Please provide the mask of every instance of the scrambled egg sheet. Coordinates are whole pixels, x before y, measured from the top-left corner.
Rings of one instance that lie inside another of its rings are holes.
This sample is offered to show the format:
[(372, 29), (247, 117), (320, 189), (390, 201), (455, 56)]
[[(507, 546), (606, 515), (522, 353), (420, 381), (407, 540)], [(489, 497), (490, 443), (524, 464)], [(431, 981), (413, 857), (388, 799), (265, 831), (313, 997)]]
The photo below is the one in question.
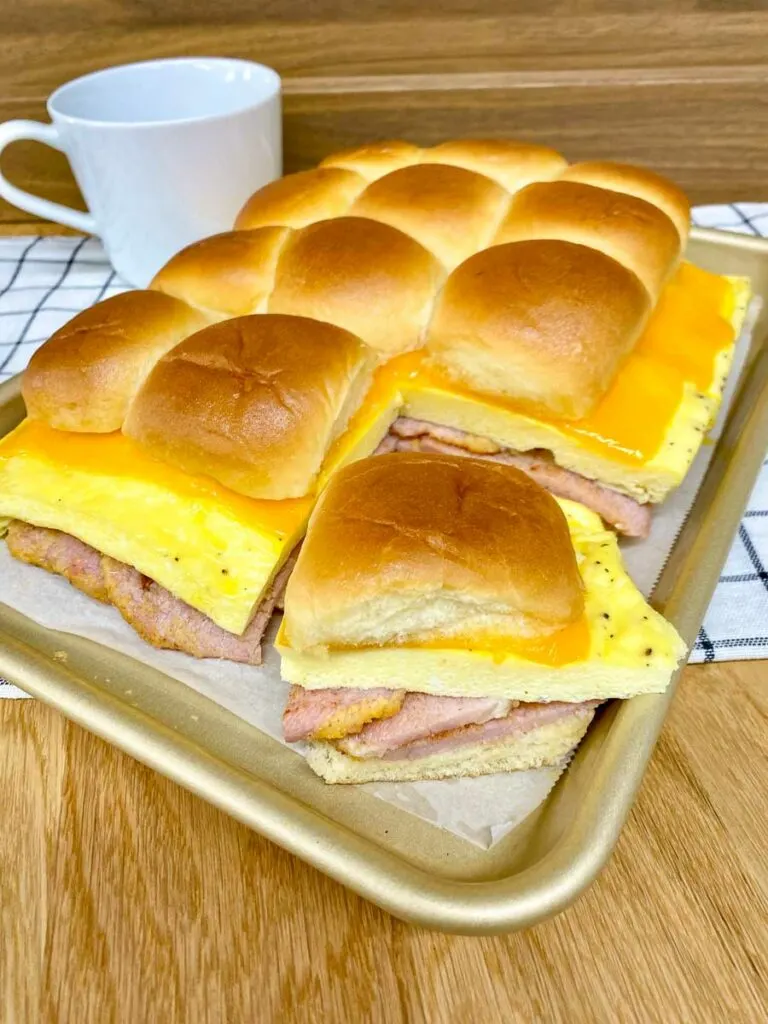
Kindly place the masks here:
[(133, 566), (230, 632), (243, 633), (268, 584), (304, 533), (312, 499), (275, 503), (244, 499), (203, 478), (195, 478), (148, 458), (123, 435), (63, 435), (27, 420), (0, 442), (0, 515), (69, 533), (96, 549)]

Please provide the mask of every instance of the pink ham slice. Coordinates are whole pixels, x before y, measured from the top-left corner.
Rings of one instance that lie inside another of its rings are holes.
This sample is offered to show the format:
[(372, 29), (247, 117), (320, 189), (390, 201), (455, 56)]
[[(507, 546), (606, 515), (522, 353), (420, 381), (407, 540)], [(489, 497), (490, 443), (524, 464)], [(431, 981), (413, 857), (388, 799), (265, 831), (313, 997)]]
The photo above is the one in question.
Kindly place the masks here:
[(295, 685), (291, 687), (283, 719), (284, 737), (287, 742), (294, 742), (316, 736), (347, 711), (350, 718), (364, 721), (372, 717), (372, 713), (385, 702), (389, 703), (393, 714), (397, 714), (403, 703), (406, 691), (383, 688), (370, 688), (366, 689), (346, 688), (311, 690)]
[(378, 757), (416, 741), (472, 724), (481, 723), (507, 715), (514, 702), (504, 699), (437, 696), (411, 692), (407, 694), (400, 712), (393, 717), (366, 725), (357, 735), (345, 737), (336, 744), (345, 753), (361, 758)]
[[(401, 418), (390, 428), (399, 437), (404, 434), (397, 449), (430, 451), (461, 456), (473, 456), (512, 465), (524, 472), (546, 489), (560, 497), (580, 502), (599, 514), (604, 520), (626, 536), (643, 538), (648, 536), (651, 524), (651, 510), (649, 505), (641, 504), (634, 499), (559, 466), (547, 455), (499, 450), (497, 445), (495, 453), (485, 453), (479, 450), (478, 441), (486, 441), (453, 428), (446, 428), (423, 421)], [(421, 436), (414, 433), (421, 428)]]
[(245, 632), (240, 636), (220, 628), (212, 620), (130, 566), (101, 554), (92, 547), (65, 533), (13, 520), (8, 528), (7, 541), (9, 550), (14, 557), (62, 576), (90, 596), (114, 605), (142, 638), (156, 647), (183, 651), (199, 658), (218, 658), (258, 665), (262, 662), (261, 642), (273, 610), (282, 599), (287, 581), (295, 562), (295, 554), (288, 559), (265, 594)]
[[(400, 710), (389, 717), (368, 723), (355, 734), (336, 741), (335, 746), (344, 753), (362, 759), (377, 758), (387, 760), (412, 759), (460, 746), (520, 734), (571, 714), (590, 715), (600, 702), (528, 704), (497, 698), (446, 697), (409, 692), (405, 694)], [(343, 710), (351, 710), (353, 718), (364, 712), (365, 707), (402, 692), (380, 688), (364, 689), (343, 688), (328, 690), (309, 690), (292, 685), (284, 718), (284, 735), (287, 742), (313, 738)]]
[(398, 437), (388, 433), (381, 441), (373, 452), (372, 454), (375, 455), (390, 453), (398, 450)]
[(104, 582), (99, 552), (71, 535), (60, 531), (33, 526), (21, 521), (12, 521), (8, 527), (6, 540), (9, 551), (16, 559), (39, 567), (68, 579), (70, 583), (91, 597), (103, 602), (109, 601)]
[(301, 545), (300, 543), (291, 553), (281, 569), (275, 577), (272, 584), (272, 589), (274, 592), (274, 609), (280, 610), (284, 610), (284, 600), (287, 583), (292, 573), (296, 563)]
[(490, 439), (462, 431), (458, 429), (408, 417), (400, 417), (390, 426), (390, 433), (402, 439), (412, 439), (428, 435), (438, 441), (463, 448), (475, 454), (494, 454), (502, 451), (501, 447)]
[(276, 604), (277, 594), (283, 589), (289, 568), (283, 567), (259, 605), (244, 633), (239, 635), (226, 631), (201, 612), (175, 597), (167, 590), (126, 564), (104, 556), (102, 560), (105, 582), (110, 601), (120, 612), (123, 617), (142, 638), (155, 647), (182, 651), (198, 658), (214, 658), (255, 665), (262, 663), (261, 641)]
[(569, 716), (583, 716), (588, 724), (599, 701), (589, 701), (578, 704), (554, 702), (543, 704), (521, 704), (503, 718), (494, 718), (480, 724), (472, 724), (435, 736), (413, 742), (383, 754), (382, 759), (387, 761), (416, 759), (474, 744), (510, 738), (516, 735), (522, 735), (534, 729)]

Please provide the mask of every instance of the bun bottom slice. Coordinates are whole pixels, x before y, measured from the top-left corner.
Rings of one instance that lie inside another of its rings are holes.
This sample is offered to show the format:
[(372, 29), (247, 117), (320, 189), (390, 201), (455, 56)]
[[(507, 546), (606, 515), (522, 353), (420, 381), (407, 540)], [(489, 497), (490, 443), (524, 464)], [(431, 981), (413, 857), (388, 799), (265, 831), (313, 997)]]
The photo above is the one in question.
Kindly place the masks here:
[(396, 453), (343, 469), (328, 486), (310, 521), (307, 536), (286, 592), (285, 615), (276, 640), (284, 678), (292, 685), (283, 721), (286, 741), (308, 741), (307, 764), (329, 784), (456, 778), (566, 764), (603, 700), (664, 691), (686, 647), (674, 628), (647, 604), (624, 570), (615, 535), (604, 528), (598, 516), (576, 503), (555, 499), (513, 467), (440, 454)]
[(329, 742), (315, 742), (310, 745), (307, 761), (312, 770), (327, 782), (334, 784), (359, 784), (371, 782), (408, 782), (479, 776), (544, 767), (564, 767), (586, 732), (593, 718), (595, 705), (573, 705), (573, 710), (557, 719), (520, 730), (503, 738), (478, 739), (473, 742), (458, 742), (453, 746), (449, 746), (449, 738), (445, 737), (442, 747), (435, 741), (433, 751), (425, 750), (415, 756), (386, 759), (373, 757), (364, 759), (348, 755)]

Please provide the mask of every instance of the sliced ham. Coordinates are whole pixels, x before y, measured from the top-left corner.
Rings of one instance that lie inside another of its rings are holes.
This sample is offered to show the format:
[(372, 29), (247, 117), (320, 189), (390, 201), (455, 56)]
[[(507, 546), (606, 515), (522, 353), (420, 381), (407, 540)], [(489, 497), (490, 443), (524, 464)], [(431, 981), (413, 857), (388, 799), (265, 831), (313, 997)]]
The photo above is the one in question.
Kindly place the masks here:
[(109, 600), (142, 638), (155, 647), (182, 651), (198, 658), (212, 658), (257, 665), (262, 663), (261, 641), (275, 606), (276, 596), (284, 586), (288, 566), (282, 569), (265, 595), (243, 634), (238, 635), (223, 629), (201, 612), (193, 608), (132, 567), (103, 555), (102, 563)]
[[(343, 688), (326, 690), (309, 690), (293, 685), (290, 691), (283, 722), (285, 739), (289, 742), (305, 739), (336, 740), (335, 746), (345, 754), (362, 759), (377, 758), (387, 760), (413, 759), (467, 744), (494, 740), (523, 733), (571, 714), (590, 715), (600, 701), (589, 701), (577, 704), (557, 702), (535, 704), (488, 697), (447, 697), (380, 688), (364, 689)], [(386, 715), (381, 713), (381, 707), (387, 707)]]
[(474, 454), (494, 454), (502, 451), (502, 447), (490, 439), (465, 432), (455, 428), (407, 417), (399, 417), (390, 428), (390, 432), (400, 438), (405, 439), (419, 438), (425, 435), (429, 435), (436, 440), (461, 447)]
[(8, 527), (6, 540), (9, 551), (17, 559), (65, 577), (71, 584), (91, 597), (103, 602), (109, 601), (104, 583), (100, 552), (70, 535), (60, 531), (34, 526), (21, 521), (12, 521)]
[(399, 712), (389, 719), (368, 724), (356, 735), (341, 740), (337, 745), (343, 752), (361, 758), (380, 757), (391, 751), (416, 741), (472, 724), (480, 723), (506, 716), (515, 702), (506, 699), (438, 696), (418, 693), (408, 693)]
[(382, 688), (357, 689), (351, 688), (311, 690), (292, 685), (283, 718), (284, 736), (287, 743), (310, 738), (337, 738), (365, 727), (367, 722), (390, 715), (397, 715), (404, 703), (405, 691)]
[(272, 584), (272, 589), (274, 593), (274, 609), (280, 610), (284, 610), (284, 598), (288, 580), (295, 566), (301, 545), (302, 544), (298, 544), (291, 553), (281, 569), (275, 577)]
[(67, 534), (13, 520), (9, 526), (7, 537), (8, 548), (14, 557), (62, 576), (90, 596), (114, 605), (142, 638), (156, 647), (183, 651), (199, 658), (219, 658), (256, 665), (261, 664), (261, 641), (274, 609), (283, 596), (288, 578), (295, 563), (295, 552), (290, 556), (263, 597), (245, 632), (240, 636), (223, 629), (201, 612), (193, 608), (132, 567), (103, 555), (90, 546)]
[[(528, 475), (543, 487), (559, 497), (580, 502), (599, 514), (604, 520), (626, 536), (643, 538), (648, 536), (651, 524), (651, 507), (612, 489), (557, 465), (548, 453), (536, 452), (520, 453), (496, 449), (495, 453), (482, 453), (477, 442), (486, 440), (453, 428), (447, 428), (422, 421), (400, 418), (393, 426), (392, 431), (404, 431), (404, 437), (398, 445), (398, 449), (430, 451), (461, 456), (474, 456), (515, 466)], [(423, 432), (419, 435), (415, 434), (418, 428)]]
[(392, 434), (387, 434), (381, 441), (372, 454), (375, 455), (390, 453), (398, 450), (398, 437)]
[(472, 724), (422, 740), (418, 740), (383, 754), (382, 759), (387, 761), (416, 759), (451, 750), (467, 745), (504, 739), (527, 733), (534, 729), (569, 716), (581, 715), (590, 719), (600, 701), (588, 701), (579, 704), (555, 702), (543, 704), (522, 703), (503, 718), (493, 718), (479, 724)]

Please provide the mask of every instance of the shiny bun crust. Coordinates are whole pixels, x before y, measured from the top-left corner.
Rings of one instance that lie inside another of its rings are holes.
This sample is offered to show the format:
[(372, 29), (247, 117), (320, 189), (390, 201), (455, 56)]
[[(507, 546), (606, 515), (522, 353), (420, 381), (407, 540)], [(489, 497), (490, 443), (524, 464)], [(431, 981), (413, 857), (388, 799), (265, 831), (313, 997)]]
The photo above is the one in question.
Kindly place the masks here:
[(299, 228), (322, 219), (344, 215), (367, 183), (364, 178), (350, 170), (334, 167), (326, 167), (291, 174), (271, 182), (255, 193), (246, 203), (238, 215), (234, 226), (236, 230), (250, 229), (267, 226), (284, 226)]
[(231, 319), (204, 329), (177, 346), (155, 365), (132, 405), (123, 431), (152, 455), (193, 474), (205, 474), (237, 492), (255, 498), (278, 499), (299, 497), (311, 492), (328, 447), (344, 427), (364, 396), (373, 367), (373, 354), (356, 336), (331, 325), (300, 317), (264, 314)]
[(422, 162), (453, 165), (487, 176), (512, 193), (533, 182), (548, 181), (558, 177), (567, 167), (567, 161), (560, 153), (549, 147), (511, 140), (499, 139), (475, 140), (449, 140), (424, 150), (421, 158)]
[(188, 246), (171, 259), (154, 278), (149, 287), (176, 297), (211, 314), (212, 318), (240, 316), (264, 311), (273, 286), (278, 257), (291, 231), (284, 227), (267, 227), (249, 231), (231, 231), (212, 236)]
[(583, 589), (566, 520), (555, 499), (519, 471), (505, 465), (461, 457), (415, 453), (394, 453), (357, 462), (333, 475), (315, 510), (285, 597), (285, 631), (292, 647), (301, 650), (341, 646), (370, 646), (454, 636), (470, 637), (485, 634), (524, 636), (547, 634), (577, 619), (583, 612)]
[(637, 276), (614, 260), (592, 248), (564, 241), (534, 240), (495, 246), (470, 258), (447, 278), (428, 333), (427, 346), (434, 363), (455, 379), (480, 392), (522, 400), (565, 417), (585, 416), (603, 395), (624, 356), (631, 350), (645, 323), (650, 309), (649, 297)]
[(659, 207), (637, 197), (575, 182), (556, 181), (543, 184), (531, 184), (513, 196), (509, 211), (495, 239), (496, 244), (529, 239), (558, 239), (592, 247), (615, 259), (638, 276), (655, 301), (678, 262), (681, 254), (680, 237), (674, 224)]
[(105, 300), (77, 315), (49, 338), (33, 355), (23, 377), (22, 392), (29, 416), (60, 430), (93, 433), (109, 433), (120, 429), (130, 403), (144, 378), (158, 358), (180, 341), (211, 321), (202, 312), (162, 292), (144, 290), (124, 293)]
[(546, 146), (504, 139), (461, 139), (447, 141), (430, 147), (422, 148), (401, 140), (378, 142), (334, 154), (321, 161), (319, 167), (339, 167), (354, 171), (369, 181), (374, 181), (398, 169), (420, 163), (445, 164), (466, 169), (487, 176), (511, 193), (533, 181), (546, 181), (558, 177), (567, 166), (567, 160), (554, 149)]
[(418, 162), (422, 151), (417, 145), (401, 140), (387, 140), (348, 149), (332, 155), (320, 162), (320, 167), (336, 167), (353, 171), (361, 176), (367, 181), (373, 181), (402, 167)]
[(269, 305), (270, 312), (309, 316), (352, 331), (381, 354), (391, 356), (420, 344), (433, 307), (434, 299), (446, 274), (439, 261), (409, 236), (385, 224), (361, 218), (345, 217), (320, 222), (294, 234), (282, 252)]
[(562, 175), (562, 180), (579, 182), (635, 196), (653, 204), (666, 213), (676, 226), (682, 242), (686, 241), (690, 227), (690, 205), (684, 192), (671, 181), (646, 168), (606, 161), (594, 161), (574, 164), (568, 167)]
[(434, 164), (420, 164), (395, 171), (372, 183), (359, 195), (350, 212), (354, 216), (367, 217), (390, 225), (410, 235), (431, 252), (450, 270), (471, 254), (489, 244), (496, 233), (509, 201), (508, 193), (489, 178), (458, 167)]

